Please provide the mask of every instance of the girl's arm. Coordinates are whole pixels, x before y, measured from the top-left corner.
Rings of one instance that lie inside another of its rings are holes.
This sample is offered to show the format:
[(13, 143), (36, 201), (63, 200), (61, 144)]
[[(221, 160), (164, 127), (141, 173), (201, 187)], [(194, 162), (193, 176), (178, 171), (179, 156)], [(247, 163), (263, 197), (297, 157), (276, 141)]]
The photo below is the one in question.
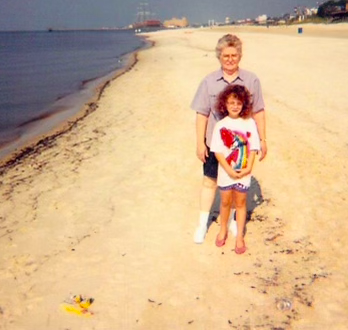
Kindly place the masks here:
[(243, 176), (241, 172), (237, 172), (230, 166), (222, 153), (215, 153), (215, 156), (220, 164), (230, 177), (234, 179), (238, 179), (242, 177)]
[(251, 150), (253, 151), (250, 151), (247, 163), (247, 167), (240, 170), (240, 172), (242, 175), (242, 177), (247, 175), (251, 173), (254, 163), (257, 152), (256, 150)]

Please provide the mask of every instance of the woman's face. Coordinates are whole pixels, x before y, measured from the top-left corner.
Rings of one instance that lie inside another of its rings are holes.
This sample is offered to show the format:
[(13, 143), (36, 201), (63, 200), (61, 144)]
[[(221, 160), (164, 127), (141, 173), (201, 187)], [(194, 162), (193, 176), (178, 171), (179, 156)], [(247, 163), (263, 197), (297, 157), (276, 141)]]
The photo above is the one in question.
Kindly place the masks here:
[(229, 75), (231, 75), (235, 73), (238, 69), (239, 63), (241, 59), (241, 55), (235, 47), (227, 47), (222, 50), (222, 51), (220, 55), (220, 60), (221, 66), (223, 71)]

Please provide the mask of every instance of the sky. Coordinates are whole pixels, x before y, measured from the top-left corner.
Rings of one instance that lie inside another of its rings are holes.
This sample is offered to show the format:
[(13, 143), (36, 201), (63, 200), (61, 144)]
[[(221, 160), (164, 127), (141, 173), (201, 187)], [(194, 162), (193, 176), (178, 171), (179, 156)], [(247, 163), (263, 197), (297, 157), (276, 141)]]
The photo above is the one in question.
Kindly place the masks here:
[(218, 22), (224, 22), (227, 16), (232, 21), (249, 18), (253, 19), (264, 14), (270, 17), (279, 16), (288, 13), (292, 13), (296, 6), (316, 7), (318, 3), (316, 0), (0, 0), (0, 30), (46, 30), (50, 28), (80, 29), (89, 28), (110, 28), (127, 26), (137, 20), (137, 12), (141, 3), (147, 3), (155, 19), (163, 21), (175, 17), (179, 18), (186, 17), (190, 24), (204, 24), (211, 20)]

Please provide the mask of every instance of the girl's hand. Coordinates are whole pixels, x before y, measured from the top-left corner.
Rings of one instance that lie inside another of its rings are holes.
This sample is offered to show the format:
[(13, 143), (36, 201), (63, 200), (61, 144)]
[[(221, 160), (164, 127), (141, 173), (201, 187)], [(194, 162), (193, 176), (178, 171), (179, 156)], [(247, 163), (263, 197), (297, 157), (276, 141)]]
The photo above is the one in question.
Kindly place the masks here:
[(241, 178), (242, 177), (249, 175), (251, 173), (251, 169), (245, 168), (241, 169), (237, 171), (241, 174)]
[(242, 178), (242, 175), (240, 171), (238, 169), (238, 171), (231, 169), (228, 174), (229, 174), (229, 176), (233, 179), (238, 179)]

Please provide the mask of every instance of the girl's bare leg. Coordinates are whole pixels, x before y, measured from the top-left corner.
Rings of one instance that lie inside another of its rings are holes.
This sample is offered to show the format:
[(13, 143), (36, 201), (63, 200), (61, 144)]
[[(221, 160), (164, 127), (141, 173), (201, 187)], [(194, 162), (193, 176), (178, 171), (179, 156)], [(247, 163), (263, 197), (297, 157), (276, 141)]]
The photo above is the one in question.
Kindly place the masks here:
[(236, 212), (237, 228), (236, 247), (241, 248), (245, 246), (244, 235), (244, 231), (246, 222), (247, 208), (246, 204), (247, 198), (247, 193), (243, 193), (235, 190), (233, 190), (233, 199), (235, 204)]
[(220, 205), (220, 220), (221, 224), (220, 227), (220, 231), (217, 237), (219, 240), (223, 240), (227, 236), (228, 230), (228, 222), (231, 209), (232, 201), (232, 190), (225, 191), (221, 190), (220, 193), (221, 202)]

